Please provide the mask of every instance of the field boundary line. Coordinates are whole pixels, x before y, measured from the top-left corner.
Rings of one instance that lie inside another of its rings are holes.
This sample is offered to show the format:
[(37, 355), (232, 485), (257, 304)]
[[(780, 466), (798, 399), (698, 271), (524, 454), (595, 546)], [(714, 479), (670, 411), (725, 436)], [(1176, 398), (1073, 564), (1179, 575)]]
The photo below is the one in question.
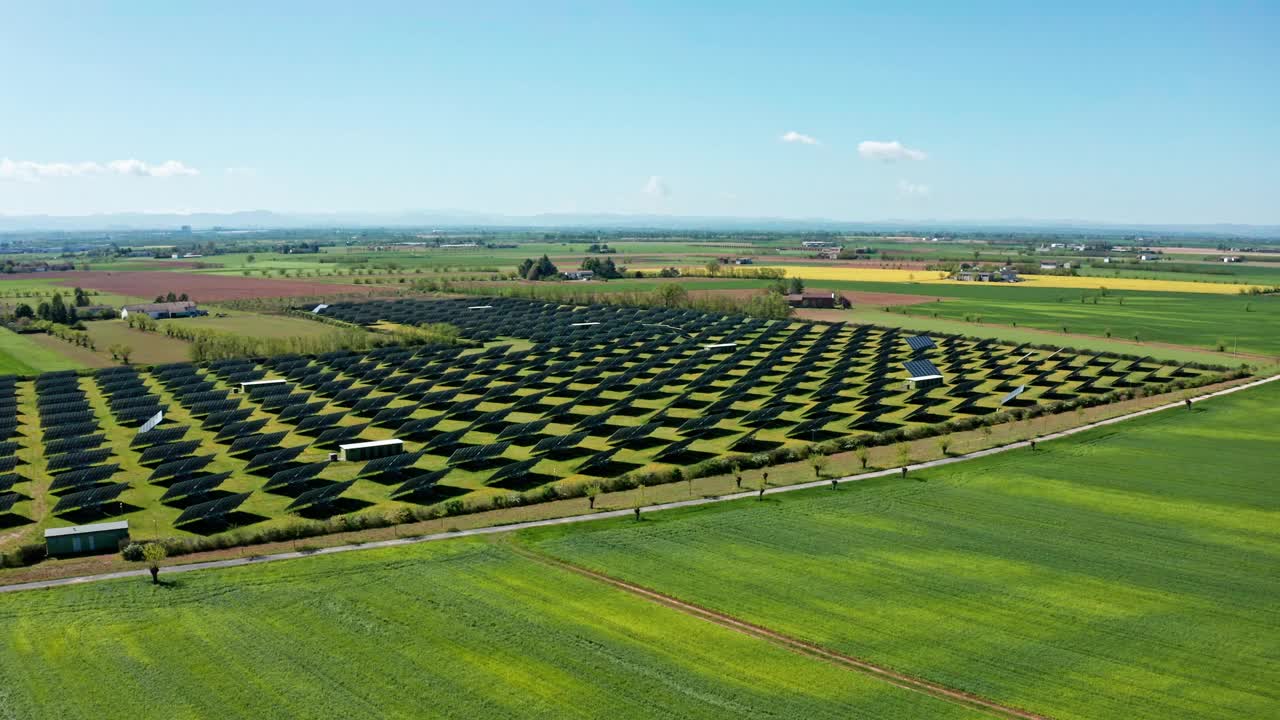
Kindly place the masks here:
[[(181, 573), (304, 558), (353, 551), (393, 547), (465, 537), (484, 536), (542, 527), (580, 523), (631, 516), (637, 509), (630, 508), (514, 523), (362, 543), (333, 546), (314, 550), (289, 552), (164, 566), (164, 573)], [(800, 491), (897, 475), (905, 471), (935, 468), (1028, 447), (1032, 441), (1024, 440), (956, 456), (853, 475), (768, 488), (762, 494), (769, 495)], [(126, 578), (149, 576), (148, 569), (140, 569), (0, 585), (0, 593), (24, 591)], [(1144, 416), (1184, 406), (1184, 400), (1170, 403), (1036, 437), (1035, 442), (1059, 439)], [(638, 509), (641, 514), (753, 498), (761, 493), (757, 489), (717, 496), (698, 498), (643, 506)], [(1195, 402), (1227, 395), (1280, 380), (1279, 374), (1191, 398)]]
[(697, 604), (686, 601), (674, 596), (514, 544), (504, 546), (525, 558), (600, 582), (680, 612), (783, 647), (800, 654), (818, 658), (877, 679), (902, 689), (927, 695), (949, 702), (992, 713), (1000, 717), (1028, 720), (1050, 720), (1046, 716), (1002, 704), (990, 699), (913, 676), (785, 634)]

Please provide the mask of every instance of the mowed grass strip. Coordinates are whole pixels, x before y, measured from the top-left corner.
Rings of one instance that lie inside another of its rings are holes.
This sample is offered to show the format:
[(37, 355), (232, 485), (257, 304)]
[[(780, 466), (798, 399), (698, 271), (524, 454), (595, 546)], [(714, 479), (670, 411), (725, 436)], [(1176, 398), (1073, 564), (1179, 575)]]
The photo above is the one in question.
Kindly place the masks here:
[(171, 586), (157, 588), (140, 579), (0, 598), (0, 716), (78, 718), (330, 717), (711, 718), (985, 718), (965, 707), (902, 689), (683, 614), (587, 578), (522, 557), (499, 545), (474, 540), (453, 542), (175, 576)]
[(521, 536), (541, 552), (931, 681), (1057, 718), (1255, 718), (1274, 715), (1280, 704), (1280, 605), (1280, 492), (1273, 467), (1280, 442), (1280, 384), (1272, 385), (1197, 404), (1195, 412), (1170, 411), (1026, 450), (913, 475), (788, 496), (652, 515), (642, 523), (616, 521), (591, 528), (534, 530)]
[(0, 374), (32, 375), (41, 372), (84, 368), (83, 364), (54, 350), (47, 348), (36, 342), (31, 338), (11, 331), (5, 328), (0, 328)]

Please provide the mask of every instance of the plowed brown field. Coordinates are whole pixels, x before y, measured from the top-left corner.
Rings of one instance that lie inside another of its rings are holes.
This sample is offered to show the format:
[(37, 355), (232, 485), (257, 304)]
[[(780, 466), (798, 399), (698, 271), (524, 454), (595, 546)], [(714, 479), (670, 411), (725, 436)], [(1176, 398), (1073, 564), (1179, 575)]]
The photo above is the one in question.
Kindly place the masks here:
[(239, 277), (234, 276), (156, 271), (77, 271), (71, 272), (44, 273), (38, 277), (42, 280), (55, 280), (64, 285), (98, 290), (102, 292), (149, 299), (172, 292), (180, 294), (184, 292), (197, 301), (207, 302), (258, 297), (285, 297), (327, 295), (365, 291), (366, 288), (350, 285), (297, 280)]

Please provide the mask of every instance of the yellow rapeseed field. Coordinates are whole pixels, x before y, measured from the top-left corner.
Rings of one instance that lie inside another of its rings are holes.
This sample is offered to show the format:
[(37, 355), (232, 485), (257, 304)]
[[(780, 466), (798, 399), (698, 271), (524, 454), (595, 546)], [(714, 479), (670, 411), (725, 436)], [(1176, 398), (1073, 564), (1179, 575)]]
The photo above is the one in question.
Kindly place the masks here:
[[(1129, 278), (1111, 278), (1033, 275), (1022, 275), (1023, 280), (1017, 286), (1093, 289), (1104, 287), (1110, 290), (1150, 291), (1219, 294), (1236, 294), (1252, 285)], [(826, 280), (872, 282), (914, 282), (936, 284), (972, 284), (946, 279), (946, 273), (936, 271), (820, 266), (791, 265), (787, 266), (756, 266), (765, 269), (784, 270), (787, 277), (798, 277), (808, 280)]]

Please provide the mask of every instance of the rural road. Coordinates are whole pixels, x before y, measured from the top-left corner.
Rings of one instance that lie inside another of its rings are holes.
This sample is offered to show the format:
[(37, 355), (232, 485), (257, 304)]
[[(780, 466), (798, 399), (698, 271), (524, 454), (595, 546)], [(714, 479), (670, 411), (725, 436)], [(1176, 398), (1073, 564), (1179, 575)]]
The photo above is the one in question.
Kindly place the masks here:
[[(508, 524), (352, 545), (341, 545), (309, 551), (298, 551), (170, 566), (163, 568), (166, 574), (250, 565), (353, 551), (393, 547), (465, 537), (506, 533), (532, 528), (588, 522), (634, 515), (634, 508), (573, 516)], [(44, 589), (117, 579), (149, 576), (147, 568), (0, 586), (0, 593)], [(1035, 439), (1038, 443), (1059, 439), (1090, 430), (1123, 422), (1135, 418), (1184, 406), (1182, 400), (1042, 436)], [(1010, 444), (970, 453), (906, 466), (908, 471), (929, 469), (1028, 447), (1031, 441), (1020, 441)], [(752, 498), (760, 493), (756, 489), (708, 498), (701, 498), (644, 506), (639, 509), (644, 513)], [(1195, 402), (1230, 394), (1280, 380), (1279, 374), (1193, 398)], [(805, 483), (769, 488), (763, 494), (770, 495), (831, 486), (832, 478)], [(847, 483), (900, 474), (903, 469), (899, 467), (836, 478), (835, 483)]]

